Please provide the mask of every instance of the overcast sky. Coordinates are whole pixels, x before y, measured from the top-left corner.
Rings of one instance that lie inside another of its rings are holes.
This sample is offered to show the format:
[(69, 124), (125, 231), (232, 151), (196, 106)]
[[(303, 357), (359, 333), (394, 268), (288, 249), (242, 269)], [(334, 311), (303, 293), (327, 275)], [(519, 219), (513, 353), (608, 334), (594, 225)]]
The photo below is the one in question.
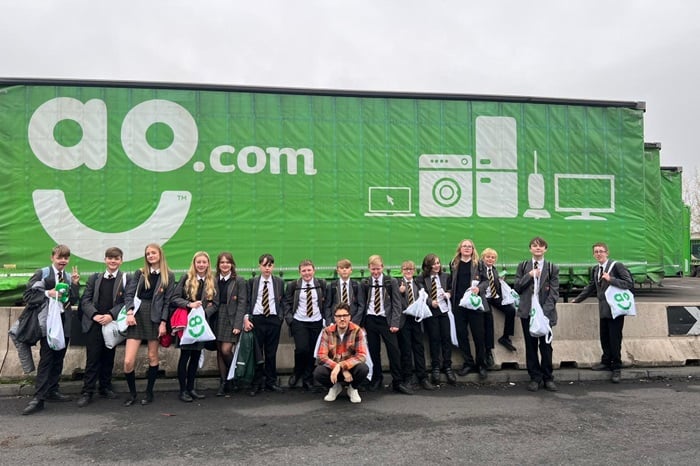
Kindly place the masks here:
[(686, 0), (556, 0), (506, 1), (432, 0), (428, 1), (386, 0), (235, 1), (125, 0), (108, 2), (81, 0), (0, 0), (0, 77), (16, 77), (117, 80), (342, 89), (435, 92), (637, 101), (646, 101), (645, 141), (662, 143), (662, 166), (683, 166), (687, 177), (698, 167), (696, 134), (700, 117), (700, 3)]

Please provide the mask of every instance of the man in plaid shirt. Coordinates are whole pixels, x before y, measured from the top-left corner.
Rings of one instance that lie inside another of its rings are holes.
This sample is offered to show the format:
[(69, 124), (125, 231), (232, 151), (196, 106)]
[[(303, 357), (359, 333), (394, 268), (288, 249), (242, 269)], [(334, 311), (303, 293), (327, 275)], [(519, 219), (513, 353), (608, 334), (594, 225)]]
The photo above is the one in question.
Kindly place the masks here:
[(324, 397), (324, 401), (334, 401), (345, 385), (347, 386), (347, 393), (352, 403), (360, 403), (361, 399), (358, 390), (360, 383), (367, 377), (369, 369), (366, 363), (367, 357), (367, 349), (364, 331), (357, 325), (351, 322), (350, 306), (346, 303), (342, 302), (336, 306), (334, 313), (335, 323), (323, 329), (317, 357), (320, 361), (314, 372), (314, 377), (319, 384), (329, 388), (328, 394)]

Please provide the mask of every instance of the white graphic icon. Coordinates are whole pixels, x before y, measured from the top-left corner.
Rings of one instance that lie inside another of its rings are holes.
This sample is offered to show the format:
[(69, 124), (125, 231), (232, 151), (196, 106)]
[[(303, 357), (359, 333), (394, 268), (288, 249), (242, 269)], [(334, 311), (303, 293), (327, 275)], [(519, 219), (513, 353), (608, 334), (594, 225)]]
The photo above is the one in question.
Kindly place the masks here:
[(175, 234), (182, 225), (188, 214), (192, 197), (188, 191), (164, 191), (161, 195), (160, 201), (156, 209), (146, 221), (131, 230), (114, 233), (101, 232), (90, 228), (77, 219), (67, 204), (63, 190), (50, 189), (48, 190), (34, 190), (33, 195), (34, 208), (42, 226), (56, 243), (69, 244), (72, 253), (84, 259), (96, 262), (103, 262), (105, 248), (117, 245), (124, 251), (123, 261), (127, 262), (143, 257), (145, 245), (152, 242), (165, 243)]
[(421, 216), (428, 217), (470, 217), (473, 211), (472, 200), (473, 181), (472, 160), (470, 155), (423, 154), (419, 158), (419, 211)]
[(474, 200), (478, 217), (503, 218), (513, 218), (518, 216), (518, 183), (517, 160), (517, 141), (516, 120), (511, 117), (489, 116), (478, 116), (476, 120), (475, 142), (476, 154), (476, 192)]
[(615, 213), (615, 175), (580, 174), (554, 174), (555, 212), (578, 213), (578, 215), (568, 216), (565, 220), (608, 220), (604, 217), (591, 215), (595, 213)]
[(534, 173), (528, 174), (528, 201), (529, 209), (524, 213), (524, 217), (529, 218), (551, 218), (550, 213), (544, 208), (545, 202), (545, 193), (544, 178), (542, 174), (538, 173), (538, 166), (537, 151), (533, 151), (534, 159)]
[(411, 187), (369, 187), (369, 202), (368, 211), (364, 216), (416, 216), (412, 213), (411, 194)]

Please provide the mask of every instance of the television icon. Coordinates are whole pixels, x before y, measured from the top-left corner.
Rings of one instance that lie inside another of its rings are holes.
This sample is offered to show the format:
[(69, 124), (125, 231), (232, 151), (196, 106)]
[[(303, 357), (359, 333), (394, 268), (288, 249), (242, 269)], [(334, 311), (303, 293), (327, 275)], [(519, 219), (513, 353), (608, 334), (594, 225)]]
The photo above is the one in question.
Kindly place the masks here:
[(411, 196), (411, 187), (369, 187), (369, 202), (368, 211), (364, 216), (416, 216), (412, 213)]
[(610, 213), (615, 213), (615, 175), (579, 174), (554, 174), (554, 185), (555, 211), (567, 213), (578, 213), (564, 218), (568, 220), (607, 220), (607, 218), (591, 214)]

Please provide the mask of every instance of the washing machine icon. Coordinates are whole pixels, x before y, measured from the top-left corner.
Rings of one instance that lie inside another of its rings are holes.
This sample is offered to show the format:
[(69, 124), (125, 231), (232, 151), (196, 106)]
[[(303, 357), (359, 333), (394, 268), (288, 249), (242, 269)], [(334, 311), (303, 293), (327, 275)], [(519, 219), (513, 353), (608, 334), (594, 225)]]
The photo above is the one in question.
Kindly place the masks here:
[(472, 159), (471, 155), (439, 154), (422, 154), (419, 158), (419, 211), (421, 216), (428, 217), (471, 217), (473, 212), (473, 175)]

